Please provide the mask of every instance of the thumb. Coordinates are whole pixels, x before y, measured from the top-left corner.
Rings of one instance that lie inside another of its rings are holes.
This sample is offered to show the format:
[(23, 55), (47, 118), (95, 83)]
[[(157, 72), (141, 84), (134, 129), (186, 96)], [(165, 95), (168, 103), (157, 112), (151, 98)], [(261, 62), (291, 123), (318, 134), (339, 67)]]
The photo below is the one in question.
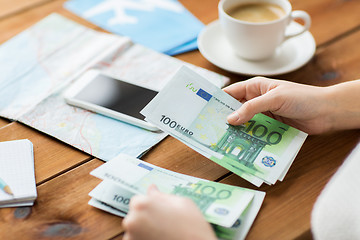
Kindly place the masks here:
[(227, 119), (228, 123), (232, 125), (240, 125), (247, 122), (252, 118), (253, 118), (255, 114), (273, 110), (278, 109), (281, 103), (271, 96), (271, 94), (265, 94), (258, 97), (252, 99), (246, 102), (238, 109), (228, 116)]

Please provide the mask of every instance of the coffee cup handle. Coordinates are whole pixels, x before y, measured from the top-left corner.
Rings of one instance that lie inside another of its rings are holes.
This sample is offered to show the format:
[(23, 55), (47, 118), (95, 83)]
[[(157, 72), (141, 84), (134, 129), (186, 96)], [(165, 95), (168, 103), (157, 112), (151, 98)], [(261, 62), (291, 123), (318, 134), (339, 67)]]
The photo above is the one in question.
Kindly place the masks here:
[(291, 13), (291, 18), (290, 23), (295, 19), (300, 19), (304, 21), (304, 25), (302, 27), (299, 31), (287, 34), (285, 34), (285, 38), (284, 40), (297, 36), (303, 33), (309, 29), (311, 25), (311, 19), (308, 13), (304, 11), (298, 10), (296, 10)]

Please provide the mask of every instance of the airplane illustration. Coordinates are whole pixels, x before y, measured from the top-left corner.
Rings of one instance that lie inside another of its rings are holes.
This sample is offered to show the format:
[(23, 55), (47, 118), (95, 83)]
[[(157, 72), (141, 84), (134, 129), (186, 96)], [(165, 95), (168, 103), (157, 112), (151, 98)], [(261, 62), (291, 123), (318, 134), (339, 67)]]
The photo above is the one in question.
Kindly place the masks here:
[(84, 13), (84, 17), (89, 18), (109, 11), (113, 11), (115, 13), (113, 18), (109, 19), (108, 23), (109, 25), (128, 24), (135, 24), (139, 21), (135, 16), (131, 16), (126, 13), (126, 10), (152, 11), (156, 8), (159, 8), (179, 13), (185, 10), (184, 8), (179, 2), (171, 0), (136, 0), (138, 1), (130, 0), (106, 0), (99, 4), (88, 10)]

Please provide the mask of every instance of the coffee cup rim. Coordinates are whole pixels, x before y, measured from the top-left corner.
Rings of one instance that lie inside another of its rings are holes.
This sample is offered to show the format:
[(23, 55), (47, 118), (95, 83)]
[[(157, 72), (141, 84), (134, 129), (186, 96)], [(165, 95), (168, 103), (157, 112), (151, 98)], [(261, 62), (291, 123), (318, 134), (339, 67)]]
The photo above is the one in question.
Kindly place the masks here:
[[(226, 1), (231, 1), (229, 0), (220, 0), (219, 4), (218, 5), (218, 10), (221, 11), (224, 16), (230, 20), (244, 24), (261, 26), (268, 25), (283, 21), (285, 19), (289, 17), (292, 11), (292, 7), (290, 3), (286, 0), (256, 0), (256, 2), (253, 0), (244, 0), (244, 3), (262, 3), (260, 2), (273, 3), (277, 5), (278, 5), (285, 10), (285, 15), (278, 19), (270, 21), (264, 22), (251, 22), (237, 19), (231, 16), (224, 10), (224, 6), (223, 6)], [(281, 1), (285, 6), (286, 4), (286, 10), (285, 8), (274, 2), (276, 2)]]

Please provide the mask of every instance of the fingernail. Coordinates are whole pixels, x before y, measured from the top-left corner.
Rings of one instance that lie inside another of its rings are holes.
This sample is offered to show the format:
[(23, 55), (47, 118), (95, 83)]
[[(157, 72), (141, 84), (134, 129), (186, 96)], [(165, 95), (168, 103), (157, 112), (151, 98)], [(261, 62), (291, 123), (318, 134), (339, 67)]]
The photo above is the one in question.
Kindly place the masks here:
[(239, 114), (236, 112), (234, 112), (227, 117), (228, 122), (237, 122), (239, 119)]
[(151, 195), (151, 194), (155, 194), (155, 193), (159, 192), (159, 191), (156, 185), (155, 184), (151, 184), (148, 188), (147, 193)]

